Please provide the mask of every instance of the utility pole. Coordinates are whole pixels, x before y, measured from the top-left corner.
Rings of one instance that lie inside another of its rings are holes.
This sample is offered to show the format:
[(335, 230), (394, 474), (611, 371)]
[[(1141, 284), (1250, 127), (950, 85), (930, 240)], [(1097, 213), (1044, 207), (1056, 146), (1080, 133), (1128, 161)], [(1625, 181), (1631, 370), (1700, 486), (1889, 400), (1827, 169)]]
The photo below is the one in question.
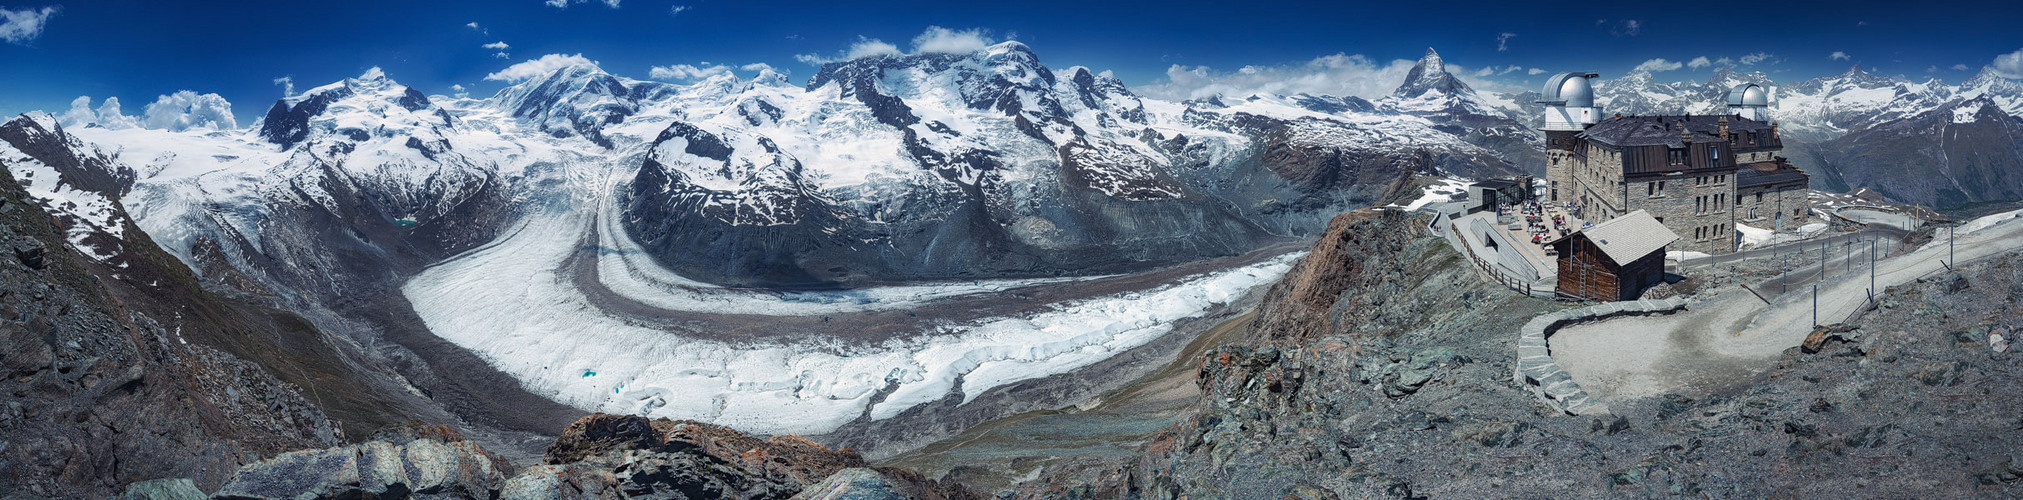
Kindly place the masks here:
[(1817, 304), (1817, 293), (1818, 285), (1814, 284), (1812, 287), (1812, 304), (1813, 314), (1812, 314), (1814, 326), (1816, 328), (1820, 325), (1817, 314), (1818, 313)]
[(1876, 291), (1875, 280), (1875, 274), (1876, 270), (1875, 265), (1875, 261), (1874, 240), (1871, 240), (1869, 256), (1871, 261), (1871, 283), (1869, 289), (1871, 300)]
[(1951, 268), (1951, 263), (1956, 262), (1954, 251), (1955, 229), (1958, 224), (1950, 224), (1947, 226), (1948, 230), (1948, 249), (1949, 255), (1945, 266), (1950, 270)]
[(1788, 266), (1789, 254), (1780, 254), (1780, 268), (1781, 272), (1780, 277), (1780, 294), (1784, 293), (1788, 291)]

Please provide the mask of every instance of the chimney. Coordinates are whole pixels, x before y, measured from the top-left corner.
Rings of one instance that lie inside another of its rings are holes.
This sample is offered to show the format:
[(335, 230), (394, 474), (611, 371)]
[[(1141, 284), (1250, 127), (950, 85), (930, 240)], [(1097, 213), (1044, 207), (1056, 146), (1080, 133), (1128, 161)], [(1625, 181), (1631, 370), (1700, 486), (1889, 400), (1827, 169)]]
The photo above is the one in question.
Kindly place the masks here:
[(1718, 121), (1718, 136), (1724, 141), (1730, 140), (1730, 134), (1729, 132), (1727, 115), (1722, 115)]
[(1679, 122), (1679, 126), (1681, 133), (1681, 143), (1689, 143), (1691, 135), (1688, 125), (1685, 119), (1682, 118)]

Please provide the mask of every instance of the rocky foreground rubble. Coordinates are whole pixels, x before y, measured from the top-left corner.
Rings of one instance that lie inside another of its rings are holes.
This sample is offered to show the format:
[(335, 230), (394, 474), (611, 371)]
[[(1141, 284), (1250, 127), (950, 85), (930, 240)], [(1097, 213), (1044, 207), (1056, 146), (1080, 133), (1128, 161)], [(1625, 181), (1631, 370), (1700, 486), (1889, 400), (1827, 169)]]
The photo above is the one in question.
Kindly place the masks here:
[(429, 498), (534, 499), (589, 498), (728, 499), (892, 499), (962, 500), (980, 497), (959, 486), (939, 483), (904, 469), (872, 467), (850, 449), (834, 450), (795, 435), (760, 439), (720, 426), (689, 421), (597, 414), (576, 421), (551, 445), (541, 463), (518, 469), (447, 427), (416, 425), (384, 431), (362, 444), (294, 451), (242, 467), (224, 485), (208, 495), (184, 478), (133, 483), (126, 491), (125, 498), (171, 499)]
[(2019, 358), (2007, 345), (2023, 319), (2023, 255), (2012, 255), (1886, 291), (1879, 308), (1791, 349), (1767, 372), (1722, 386), (1611, 405), (1612, 415), (1574, 417), (1552, 409), (1511, 379), (1519, 325), (1538, 315), (1574, 306), (1512, 295), (1479, 278), (1465, 260), (1399, 213), (1365, 211), (1337, 217), (1312, 254), (1267, 294), (1248, 341), (1219, 347), (1200, 358), (1199, 381), (1205, 392), (1196, 417), (1160, 434), (1133, 459), (1085, 461), (1051, 468), (1008, 495), (1024, 498), (1143, 498), (1816, 497), (1947, 498), (2023, 495), (2023, 413), (2019, 413)]

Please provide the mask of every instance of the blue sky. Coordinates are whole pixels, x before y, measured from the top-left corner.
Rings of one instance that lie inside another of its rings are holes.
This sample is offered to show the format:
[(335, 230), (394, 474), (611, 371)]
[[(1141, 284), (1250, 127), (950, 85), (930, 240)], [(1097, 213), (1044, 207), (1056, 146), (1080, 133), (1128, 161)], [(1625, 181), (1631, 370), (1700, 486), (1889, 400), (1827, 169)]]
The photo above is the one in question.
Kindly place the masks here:
[[(65, 109), (73, 98), (118, 96), (132, 115), (157, 96), (183, 90), (221, 94), (246, 126), (284, 93), (283, 76), (302, 90), (380, 67), (392, 78), (432, 94), (451, 94), (453, 84), (486, 97), (508, 82), (485, 77), (546, 54), (581, 54), (614, 74), (646, 79), (657, 65), (671, 81), (717, 65), (746, 77), (745, 65), (763, 63), (783, 70), (799, 83), (815, 72), (805, 60), (833, 59), (874, 38), (907, 52), (929, 26), (947, 27), (944, 38), (1027, 43), (1053, 68), (1081, 65), (1112, 72), (1128, 84), (1160, 97), (1250, 87), (1369, 95), (1394, 86), (1403, 73), (1396, 61), (1415, 59), (1432, 46), (1478, 86), (1530, 87), (1554, 71), (1588, 69), (1612, 78), (1648, 62), (1662, 80), (1703, 79), (1723, 57), (1744, 70), (1758, 70), (1784, 82), (1837, 73), (1855, 62), (1885, 73), (1958, 82), (2001, 59), (2009, 76), (2023, 75), (2023, 2), (1832, 3), (1760, 2), (1752, 12), (1684, 12), (1679, 7), (1733, 5), (1713, 2), (1663, 2), (1633, 5), (1400, 2), (979, 2), (960, 1), (788, 2), (701, 0), (488, 0), (303, 2), (247, 1), (186, 2), (137, 0), (77, 1), (0, 0), (0, 113)], [(1688, 65), (1703, 56), (1710, 65)]]

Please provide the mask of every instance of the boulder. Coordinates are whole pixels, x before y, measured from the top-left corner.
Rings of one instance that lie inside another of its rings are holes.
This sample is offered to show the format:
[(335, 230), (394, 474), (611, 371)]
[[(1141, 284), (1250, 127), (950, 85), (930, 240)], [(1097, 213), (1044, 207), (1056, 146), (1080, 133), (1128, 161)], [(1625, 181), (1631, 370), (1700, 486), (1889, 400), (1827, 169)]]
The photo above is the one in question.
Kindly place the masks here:
[(43, 269), (46, 265), (46, 249), (40, 242), (33, 240), (26, 240), (15, 245), (13, 252), (19, 262), (32, 269)]
[(197, 488), (191, 479), (183, 478), (175, 479), (160, 479), (136, 482), (129, 485), (116, 500), (203, 500), (209, 497)]

